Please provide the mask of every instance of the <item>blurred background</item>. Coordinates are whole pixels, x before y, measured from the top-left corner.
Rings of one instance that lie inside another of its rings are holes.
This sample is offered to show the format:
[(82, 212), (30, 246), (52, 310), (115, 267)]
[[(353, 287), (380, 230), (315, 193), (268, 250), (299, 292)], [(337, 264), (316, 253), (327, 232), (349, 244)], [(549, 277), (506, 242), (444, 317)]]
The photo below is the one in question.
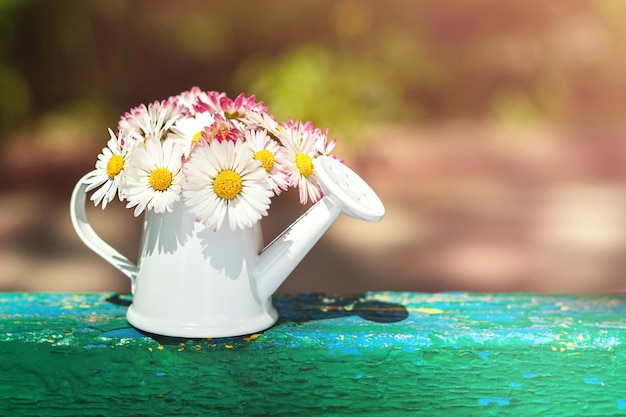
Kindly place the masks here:
[[(281, 288), (280, 292), (319, 291), (349, 293), (371, 290), (442, 291), (520, 291), (586, 293), (622, 292), (626, 287), (626, 53), (626, 3), (621, 0), (567, 0), (508, 2), (489, 0), (436, 2), (428, 0), (268, 0), (228, 2), (201, 0), (0, 0), (0, 291), (129, 291), (129, 281), (79, 242), (70, 224), (68, 207), (71, 190), (78, 179), (92, 168), (120, 114), (139, 104), (163, 99), (196, 85), (204, 89), (257, 95), (277, 118), (311, 120), (339, 141), (335, 153), (370, 183), (386, 205), (386, 219), (374, 224), (341, 217)], [(88, 216), (102, 237), (135, 261), (141, 222), (119, 203), (105, 210), (91, 209)], [(275, 200), (263, 227), (268, 241), (304, 211), (293, 191)]]

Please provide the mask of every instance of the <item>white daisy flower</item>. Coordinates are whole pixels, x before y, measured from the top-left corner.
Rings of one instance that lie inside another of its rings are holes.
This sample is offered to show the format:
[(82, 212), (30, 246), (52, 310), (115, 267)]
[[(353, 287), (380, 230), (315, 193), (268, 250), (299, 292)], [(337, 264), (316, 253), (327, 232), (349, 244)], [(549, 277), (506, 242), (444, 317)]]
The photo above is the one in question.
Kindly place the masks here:
[(119, 200), (123, 200), (121, 184), (124, 170), (126, 166), (129, 154), (128, 152), (129, 146), (122, 146), (123, 143), (129, 144), (128, 131), (121, 131), (118, 136), (109, 128), (110, 139), (107, 143), (107, 147), (103, 149), (96, 162), (94, 176), (88, 180), (87, 192), (99, 187), (90, 198), (97, 207), (101, 203), (104, 210), (108, 203), (114, 199), (117, 193)]
[(317, 143), (317, 150), (321, 155), (325, 155), (329, 156), (336, 144), (336, 139), (332, 139), (331, 141), (328, 141), (328, 129), (324, 132), (318, 129), (313, 132), (318, 136), (316, 141)]
[(186, 179), (183, 188), (183, 195), (188, 208), (200, 221), (216, 230), (220, 228), (226, 219), (231, 229), (250, 227), (267, 214), (273, 194), (267, 173), (259, 161), (253, 159), (253, 154), (248, 144), (239, 140), (235, 141), (216, 141), (204, 142), (196, 148), (185, 164), (184, 169)]
[(172, 133), (168, 136), (174, 141), (182, 144), (184, 156), (186, 159), (199, 140), (201, 140), (205, 131), (214, 124), (214, 118), (212, 114), (208, 112), (203, 112), (201, 113), (197, 113), (192, 117), (187, 117), (177, 120), (171, 129)]
[(268, 135), (266, 131), (262, 130), (247, 130), (244, 135), (246, 141), (249, 145), (253, 153), (253, 159), (261, 161), (261, 165), (269, 175), (269, 180), (272, 186), (273, 194), (278, 195), (283, 191), (288, 189), (288, 183), (286, 170), (284, 165), (287, 155), (284, 147), (281, 146)]
[(288, 182), (290, 186), (298, 188), (299, 192), (299, 199), (302, 204), (313, 203), (319, 200), (322, 196), (321, 186), (314, 171), (313, 159), (317, 156), (319, 147), (318, 140), (319, 136), (315, 134), (315, 130), (311, 129), (309, 124), (296, 123), (292, 123), (282, 129), (279, 137), (287, 152), (287, 157), (285, 162), (285, 166), (288, 177)]
[(166, 211), (171, 212), (174, 203), (180, 199), (181, 191), (181, 184), (184, 178), (182, 171), (183, 150), (181, 145), (168, 139), (163, 142), (157, 138), (150, 138), (145, 141), (145, 146), (136, 146), (134, 150), (126, 172), (125, 195), (128, 201), (127, 208), (135, 207), (134, 213), (136, 217), (145, 210), (153, 210), (158, 214)]
[(182, 117), (183, 107), (173, 100), (157, 102), (150, 103), (147, 107), (143, 104), (132, 109), (124, 114), (121, 118), (118, 125), (120, 130), (131, 130), (135, 132), (134, 138), (139, 141), (151, 138), (155, 138), (162, 139), (164, 135), (179, 118)]
[(282, 127), (278, 123), (269, 113), (253, 110), (248, 112), (246, 116), (242, 121), (247, 127), (254, 128), (261, 128), (267, 131), (272, 137), (277, 138)]

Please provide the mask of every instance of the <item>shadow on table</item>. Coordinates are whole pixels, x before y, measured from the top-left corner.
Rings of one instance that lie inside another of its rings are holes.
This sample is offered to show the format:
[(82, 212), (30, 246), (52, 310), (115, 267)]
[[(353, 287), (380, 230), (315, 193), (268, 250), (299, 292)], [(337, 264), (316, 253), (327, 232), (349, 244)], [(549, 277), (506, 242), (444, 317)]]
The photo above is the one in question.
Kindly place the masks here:
[[(379, 323), (393, 323), (405, 320), (409, 314), (407, 308), (400, 304), (368, 299), (365, 294), (357, 294), (346, 296), (333, 296), (317, 293), (303, 293), (292, 296), (284, 295), (274, 298), (273, 303), (279, 314), (279, 319), (275, 326), (288, 323), (302, 324), (307, 322), (340, 318), (355, 316), (367, 321)], [(125, 337), (133, 337), (130, 333), (136, 334), (134, 337), (149, 337), (163, 345), (178, 345), (192, 339), (173, 337), (168, 337), (149, 333), (134, 329), (129, 325), (129, 329), (123, 329)], [(116, 294), (106, 299), (110, 303), (125, 307), (130, 306), (133, 297), (127, 294)], [(239, 337), (216, 338), (212, 339), (213, 343), (224, 344), (250, 341), (250, 336), (237, 336)]]
[(403, 305), (376, 300), (368, 300), (363, 293), (347, 296), (332, 296), (316, 293), (302, 293), (295, 296), (284, 296), (274, 299), (274, 304), (280, 315), (278, 324), (289, 322), (303, 323), (315, 320), (325, 320), (353, 316), (357, 316), (364, 320), (379, 323), (393, 323), (405, 320), (408, 316), (408, 311)]

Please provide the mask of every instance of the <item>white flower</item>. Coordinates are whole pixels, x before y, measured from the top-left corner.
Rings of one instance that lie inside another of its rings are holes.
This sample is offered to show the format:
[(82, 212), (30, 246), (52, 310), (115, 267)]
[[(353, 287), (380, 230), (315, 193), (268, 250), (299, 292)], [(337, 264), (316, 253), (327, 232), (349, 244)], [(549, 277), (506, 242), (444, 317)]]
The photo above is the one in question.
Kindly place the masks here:
[(282, 128), (278, 123), (269, 113), (252, 110), (247, 113), (245, 118), (241, 121), (248, 127), (256, 128), (259, 127), (266, 130), (271, 135), (275, 138), (279, 136), (279, 132)]
[(287, 151), (287, 157), (285, 165), (288, 176), (288, 182), (290, 186), (298, 188), (300, 202), (304, 204), (318, 201), (322, 196), (321, 186), (316, 175), (313, 163), (313, 159), (319, 155), (319, 136), (315, 130), (311, 129), (309, 125), (297, 122), (283, 128), (280, 132), (280, 139)]
[(118, 138), (110, 128), (109, 130), (110, 138), (106, 146), (98, 157), (95, 167), (94, 175), (88, 181), (87, 192), (99, 187), (90, 198), (96, 206), (101, 203), (104, 210), (108, 203), (114, 199), (117, 193), (120, 200), (123, 200), (121, 184), (122, 175), (127, 163), (129, 146), (122, 146), (123, 143), (129, 144), (128, 131), (121, 131)]
[(288, 184), (287, 175), (284, 164), (285, 164), (286, 154), (285, 148), (280, 145), (269, 136), (265, 130), (247, 130), (244, 135), (246, 141), (249, 145), (253, 153), (253, 158), (260, 161), (262, 166), (269, 175), (269, 180), (272, 186), (272, 189), (275, 195), (280, 195), (281, 192), (288, 189)]
[(146, 106), (142, 104), (125, 113), (121, 118), (119, 122), (119, 130), (131, 130), (135, 132), (133, 136), (135, 140), (140, 141), (150, 138), (154, 138), (163, 139), (164, 135), (167, 131), (182, 115), (184, 108), (172, 100), (167, 101), (156, 101)]
[(184, 169), (186, 179), (183, 185), (183, 195), (188, 208), (201, 222), (218, 230), (227, 218), (231, 229), (250, 227), (267, 214), (273, 194), (267, 173), (259, 161), (255, 160), (248, 144), (239, 140), (235, 141), (206, 141), (197, 146), (185, 164)]
[(196, 113), (194, 117), (186, 117), (178, 120), (171, 128), (172, 133), (168, 136), (176, 142), (182, 144), (185, 158), (187, 158), (198, 141), (202, 139), (203, 134), (209, 127), (213, 125), (215, 120), (211, 113), (207, 112), (200, 113)]
[(330, 156), (330, 154), (334, 148), (336, 144), (336, 139), (332, 139), (331, 141), (328, 141), (328, 129), (325, 133), (318, 129), (315, 129), (314, 133), (317, 137), (316, 141), (317, 145), (317, 150), (320, 155), (325, 155)]
[(181, 191), (181, 184), (184, 178), (182, 171), (182, 161), (183, 153), (182, 146), (168, 139), (163, 142), (157, 138), (148, 138), (143, 145), (138, 145), (134, 148), (125, 177), (126, 181), (125, 188), (125, 194), (128, 201), (127, 208), (135, 207), (134, 215), (138, 216), (146, 209), (161, 213), (167, 211), (171, 212), (173, 204), (180, 199)]

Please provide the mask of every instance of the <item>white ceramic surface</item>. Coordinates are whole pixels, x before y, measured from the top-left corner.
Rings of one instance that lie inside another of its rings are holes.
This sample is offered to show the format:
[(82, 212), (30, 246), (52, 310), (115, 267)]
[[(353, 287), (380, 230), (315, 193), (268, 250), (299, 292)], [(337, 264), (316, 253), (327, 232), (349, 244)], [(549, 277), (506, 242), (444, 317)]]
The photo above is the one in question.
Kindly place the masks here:
[(268, 245), (264, 247), (259, 224), (247, 229), (232, 231), (226, 224), (218, 232), (196, 221), (193, 215), (179, 201), (171, 213), (145, 213), (138, 264), (134, 264), (98, 236), (88, 222), (85, 209), (87, 181), (94, 173), (88, 173), (78, 182), (71, 197), (70, 212), (73, 225), (78, 235), (87, 246), (127, 276), (131, 281), (133, 300), (126, 317), (132, 325), (143, 331), (169, 336), (198, 338), (235, 336), (253, 333), (268, 328), (276, 322), (278, 315), (271, 302), (271, 296), (328, 228), (341, 212), (356, 218), (371, 221), (379, 221), (384, 215), (384, 208), (381, 201), (366, 183), (345, 165), (331, 158), (322, 156), (315, 159), (315, 169), (326, 195)]

